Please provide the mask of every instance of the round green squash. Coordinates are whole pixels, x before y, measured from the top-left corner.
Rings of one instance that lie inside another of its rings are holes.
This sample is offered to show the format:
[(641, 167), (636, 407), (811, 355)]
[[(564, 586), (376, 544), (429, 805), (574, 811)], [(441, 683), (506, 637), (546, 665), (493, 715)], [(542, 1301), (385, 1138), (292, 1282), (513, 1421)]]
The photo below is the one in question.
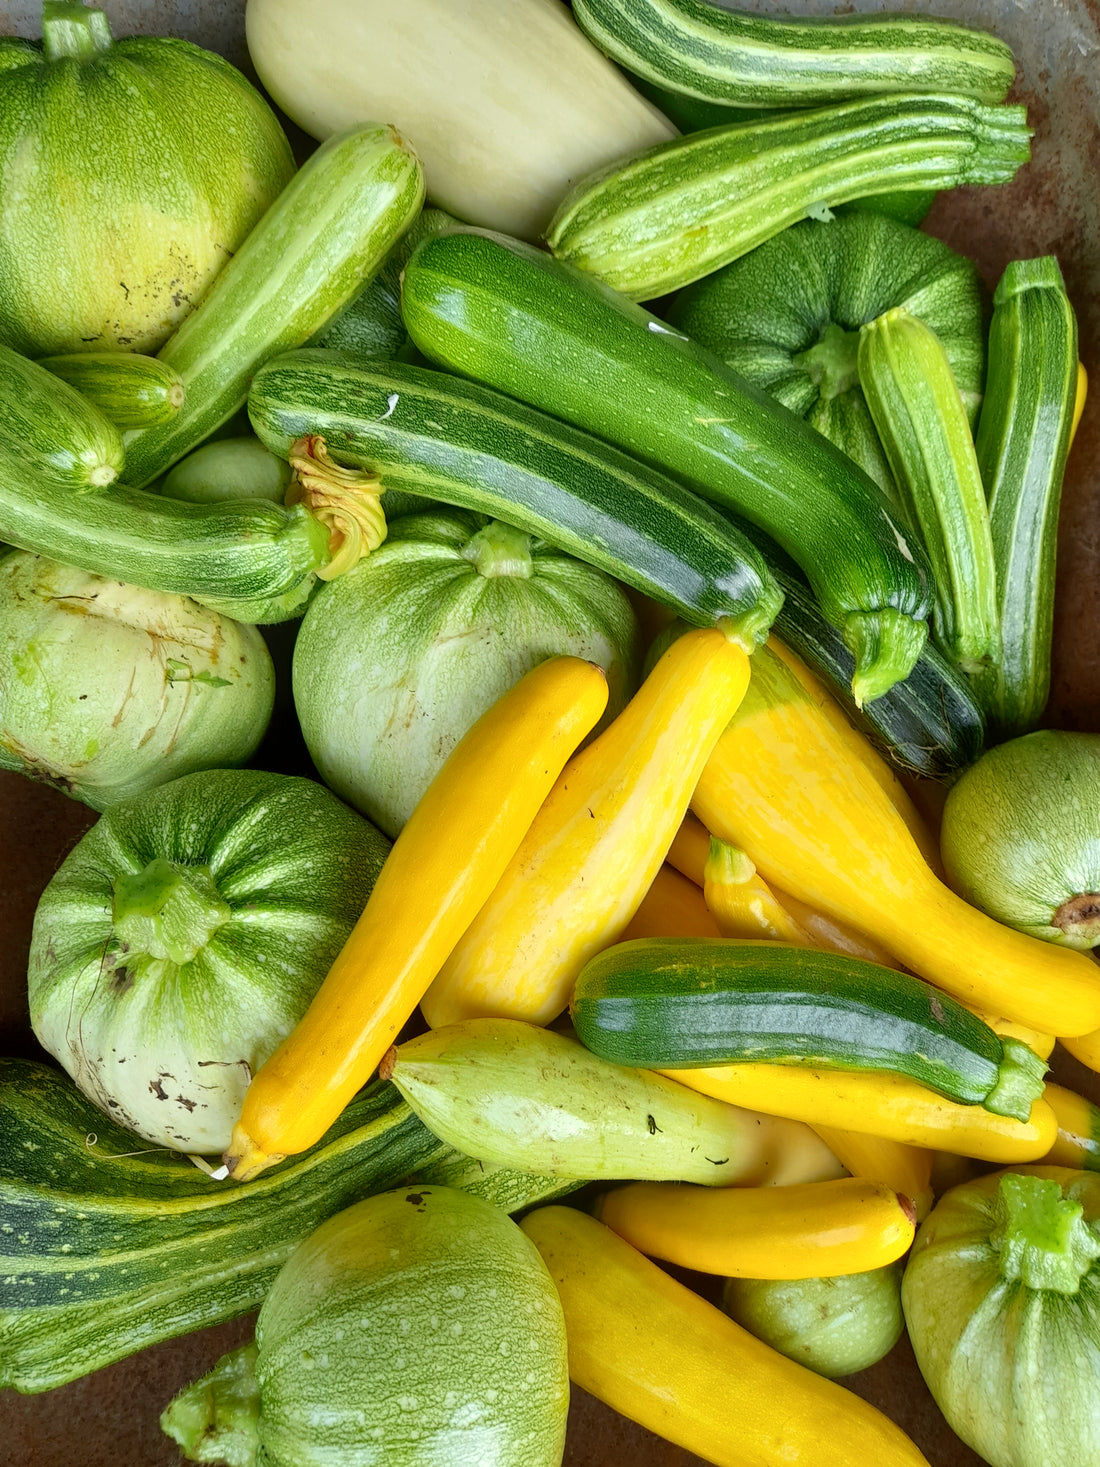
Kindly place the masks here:
[(602, 727), (619, 712), (636, 686), (640, 653), (638, 624), (623, 590), (605, 574), (509, 526), (466, 511), (442, 507), (392, 520), (386, 543), (344, 575), (322, 586), (311, 601), (294, 647), (293, 695), (306, 745), (324, 782), (391, 836), (397, 835), (452, 748), (481, 715), (532, 666), (554, 655), (571, 654), (595, 662), (607, 671), (610, 697)]
[(258, 1315), (255, 1344), (234, 1352), (174, 1400), (162, 1416), (162, 1426), (194, 1461), (228, 1460), (243, 1467), (502, 1467), (560, 1467), (569, 1397), (564, 1319), (555, 1286), (536, 1249), (505, 1213), (477, 1196), (444, 1187), (417, 1186), (380, 1194), (336, 1214), (303, 1241), (281, 1269)]
[(361, 912), (390, 846), (384, 837), (314, 780), (254, 770), (211, 770), (188, 775), (114, 806), (86, 833), (47, 884), (35, 914), (28, 969), (28, 996), (33, 1032), (94, 1103), (149, 1142), (184, 1152), (217, 1153), (226, 1148), (252, 1075), (297, 1023)]
[(0, 341), (31, 357), (102, 348), (154, 353), (194, 306), (295, 171), (289, 143), (270, 107), (242, 74), (219, 56), (178, 38), (135, 36), (113, 41), (103, 12), (82, 5), (46, 0), (41, 47), (9, 38), (0, 40), (0, 175), (3, 179), (3, 228), (0, 232)]

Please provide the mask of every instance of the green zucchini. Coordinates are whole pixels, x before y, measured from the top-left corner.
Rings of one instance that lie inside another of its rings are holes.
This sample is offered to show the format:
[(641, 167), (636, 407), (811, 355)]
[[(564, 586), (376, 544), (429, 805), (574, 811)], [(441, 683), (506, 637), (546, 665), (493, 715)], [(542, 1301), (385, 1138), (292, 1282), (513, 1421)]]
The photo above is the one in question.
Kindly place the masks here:
[(1001, 655), (1000, 617), (990, 521), (976, 454), (964, 406), (945, 351), (933, 329), (899, 306), (861, 328), (857, 358), (860, 384), (912, 523), (918, 525), (935, 574), (937, 591), (932, 633), (944, 653), (968, 675), (997, 668)]
[(652, 82), (699, 99), (785, 109), (859, 96), (927, 91), (966, 95), (991, 104), (1002, 101), (1015, 77), (1015, 62), (1011, 49), (990, 33), (913, 15), (850, 15), (805, 19), (742, 13), (700, 0), (572, 0), (575, 19), (591, 40), (618, 64)]
[(466, 229), (426, 240), (414, 252), (405, 270), (401, 295), (405, 320), (415, 344), (434, 361), (580, 426), (648, 461), (770, 534), (804, 570), (827, 618), (840, 629), (857, 662), (852, 690), (858, 703), (872, 700), (909, 672), (927, 636), (924, 619), (931, 609), (930, 586), (919, 547), (911, 547), (876, 487), (853, 463), (800, 419), (674, 329), (594, 280), (517, 241)]
[(619, 1064), (678, 1069), (751, 1062), (859, 1071), (887, 1071), (907, 1076), (961, 1104), (980, 1104), (994, 1113), (1026, 1120), (1041, 1090), (1046, 1064), (1022, 1042), (1002, 1038), (961, 1004), (918, 978), (849, 956), (773, 942), (651, 938), (617, 944), (590, 960), (578, 978), (570, 1013), (579, 1038), (598, 1055)]
[(67, 489), (70, 503), (73, 493), (104, 489), (117, 479), (124, 465), (123, 441), (117, 428), (92, 401), (36, 363), (0, 343), (0, 454), (9, 457), (19, 472), (46, 477)]
[(634, 300), (651, 300), (707, 275), (816, 210), (870, 194), (1008, 182), (1031, 155), (1025, 107), (991, 107), (964, 97), (915, 93), (849, 102), (714, 128), (661, 144), (582, 179), (562, 200), (545, 235), (555, 256), (597, 276)]
[(289, 485), (292, 472), (286, 463), (272, 454), (251, 434), (207, 442), (174, 465), (160, 485), (159, 493), (167, 497), (197, 503), (218, 503), (239, 499), (261, 499), (282, 504)]
[(265, 359), (313, 339), (371, 276), (420, 210), (424, 193), (423, 173), (415, 154), (390, 126), (368, 125), (332, 137), (311, 154), (213, 283), (208, 293), (159, 352), (159, 359), (180, 374), (187, 392), (183, 406), (170, 422), (126, 435), (126, 481), (138, 488), (151, 482), (206, 438), (245, 403), (250, 378)]
[(1055, 257), (1010, 262), (996, 288), (990, 336), (989, 381), (976, 439), (977, 458), (988, 497), (1004, 651), (999, 666), (979, 675), (978, 685), (993, 724), (1005, 738), (1028, 732), (1038, 724), (1049, 695), (1057, 530), (1063, 476), (1069, 448), (1077, 384), (1077, 322)]
[[(336, 459), (364, 467), (383, 491), (401, 490), (483, 513), (537, 536), (672, 607), (694, 625), (722, 624), (751, 647), (765, 637), (781, 599), (756, 550), (728, 521), (682, 486), (592, 437), (488, 389), (442, 373), (396, 362), (356, 363), (336, 353), (307, 348), (275, 359), (257, 373), (249, 395), (250, 416), (258, 436), (272, 452), (290, 458), (298, 441), (319, 434)], [(325, 481), (325, 466), (313, 463), (308, 472)]]
[(171, 421), (183, 405), (185, 390), (183, 380), (174, 368), (155, 357), (116, 350), (99, 352), (83, 352), (40, 358), (38, 364), (76, 389), (97, 406), (119, 430), (128, 430), (156, 426)]

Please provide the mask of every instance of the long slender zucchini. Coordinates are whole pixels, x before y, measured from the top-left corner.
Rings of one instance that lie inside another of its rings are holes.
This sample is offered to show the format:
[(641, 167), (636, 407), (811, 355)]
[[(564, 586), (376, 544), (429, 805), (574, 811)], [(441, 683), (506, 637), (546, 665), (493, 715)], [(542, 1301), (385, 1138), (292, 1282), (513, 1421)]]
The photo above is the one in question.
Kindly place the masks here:
[(573, 14), (590, 39), (621, 66), (660, 85), (700, 99), (786, 109), (861, 95), (929, 91), (967, 95), (989, 104), (1002, 101), (1016, 74), (1012, 50), (990, 33), (913, 15), (849, 15), (808, 20), (737, 12), (703, 0), (574, 0)]
[(83, 394), (120, 430), (147, 428), (171, 421), (182, 406), (185, 395), (184, 382), (176, 370), (156, 357), (116, 350), (100, 352), (80, 352), (38, 359), (38, 364)]
[(0, 343), (0, 454), (10, 457), (20, 470), (33, 477), (40, 474), (67, 488), (71, 500), (73, 492), (100, 490), (115, 482), (124, 464), (123, 440), (117, 428), (92, 401), (36, 363)]
[(371, 124), (331, 137), (309, 157), (216, 279), (207, 295), (160, 351), (158, 358), (180, 374), (187, 392), (183, 406), (170, 422), (130, 434), (126, 438), (126, 481), (138, 487), (151, 482), (214, 431), (245, 403), (251, 376), (268, 357), (307, 343), (356, 295), (418, 213), (424, 198), (423, 172), (415, 154), (392, 127)]
[(723, 621), (751, 645), (765, 636), (780, 599), (758, 553), (716, 511), (680, 485), (592, 437), (492, 391), (441, 373), (396, 362), (357, 364), (330, 352), (310, 348), (275, 359), (255, 376), (248, 407), (257, 433), (271, 451), (288, 458), (296, 441), (321, 434), (331, 454), (381, 475), (382, 490), (398, 489), (482, 512), (535, 534), (676, 609), (697, 626)]
[(403, 313), (414, 343), (430, 358), (599, 435), (684, 480), (701, 494), (764, 529), (797, 561), (807, 575), (826, 617), (840, 629), (857, 662), (853, 690), (857, 703), (872, 700), (909, 672), (925, 641), (930, 598), (920, 547), (910, 546), (875, 486), (853, 463), (793, 414), (675, 330), (590, 278), (521, 243), (473, 231), (457, 231), (422, 242), (406, 266), (402, 290)]
[(1057, 530), (1063, 475), (1072, 435), (1078, 384), (1076, 319), (1055, 257), (1010, 262), (995, 291), (986, 397), (976, 439), (978, 461), (987, 495), (997, 576), (1003, 647), (1000, 665), (979, 675), (978, 686), (993, 723), (1004, 738), (1026, 733), (1039, 722), (1049, 694)]
[(709, 274), (821, 207), (880, 192), (1008, 182), (1031, 155), (1025, 107), (990, 107), (967, 98), (914, 93), (849, 102), (711, 129), (653, 147), (619, 165), (606, 167), (581, 180), (560, 203), (545, 236), (555, 256), (599, 277), (634, 300), (651, 300)]
[(855, 958), (773, 942), (650, 939), (615, 945), (589, 961), (578, 979), (570, 1012), (579, 1038), (599, 1056), (623, 1064), (682, 1069), (750, 1062), (862, 1071), (887, 1071), (908, 1077), (962, 1104), (980, 1104), (993, 1113), (1026, 1120), (1041, 1090), (1046, 1064), (1020, 1042), (999, 1037), (969, 1010), (920, 979)]

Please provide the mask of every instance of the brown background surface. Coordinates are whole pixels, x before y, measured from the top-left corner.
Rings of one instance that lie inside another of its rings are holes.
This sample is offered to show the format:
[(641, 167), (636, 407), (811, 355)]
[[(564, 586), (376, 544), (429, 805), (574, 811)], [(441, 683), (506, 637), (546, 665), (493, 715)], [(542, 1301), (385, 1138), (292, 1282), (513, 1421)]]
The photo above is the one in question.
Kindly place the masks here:
[[(1009, 259), (1038, 254), (1057, 253), (1080, 318), (1082, 358), (1096, 384), (1073, 451), (1063, 500), (1058, 581), (1054, 686), (1047, 721), (1050, 726), (1100, 731), (1100, 638), (1097, 633), (1100, 592), (1100, 253), (1100, 0), (941, 0), (937, 3), (780, 4), (747, 0), (746, 10), (823, 14), (896, 9), (949, 16), (993, 30), (1012, 45), (1021, 64), (1015, 97), (1028, 103), (1035, 133), (1032, 163), (1011, 185), (998, 189), (960, 190), (939, 199), (925, 227), (976, 260), (991, 288)], [(63, 1388), (35, 1397), (0, 1391), (0, 1463), (55, 1467), (156, 1467), (180, 1462), (176, 1447), (158, 1430), (158, 1413), (177, 1389), (210, 1367), (221, 1353), (249, 1337), (251, 1317), (161, 1345)], [(93, 812), (25, 779), (0, 771), (0, 1053), (36, 1054), (26, 1017), (25, 963), (34, 908), (41, 890), (61, 859), (95, 818)], [(970, 1467), (980, 1461), (950, 1432), (932, 1403), (904, 1339), (884, 1362), (845, 1383), (887, 1411), (916, 1441), (934, 1467)], [(116, 33), (176, 34), (201, 42), (247, 67), (243, 38), (243, 0), (113, 0), (102, 0)], [(565, 1460), (570, 1467), (682, 1467), (699, 1460), (640, 1429), (576, 1391)], [(301, 747), (284, 695), (282, 712), (256, 761), (269, 768), (293, 767)], [(35, 0), (0, 1), (0, 34), (37, 35), (40, 6)], [(1059, 1055), (1055, 1076), (1099, 1101), (1098, 1078)]]

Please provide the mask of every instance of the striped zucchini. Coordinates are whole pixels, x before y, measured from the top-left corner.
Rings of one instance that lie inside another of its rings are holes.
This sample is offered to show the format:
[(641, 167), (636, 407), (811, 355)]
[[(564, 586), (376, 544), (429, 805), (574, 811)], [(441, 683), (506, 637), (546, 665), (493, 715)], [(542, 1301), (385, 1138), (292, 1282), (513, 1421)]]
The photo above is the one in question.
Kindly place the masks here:
[(197, 446), (245, 403), (250, 378), (267, 358), (306, 343), (361, 289), (417, 214), (424, 197), (423, 172), (413, 151), (390, 126), (368, 125), (331, 137), (309, 157), (215, 280), (207, 295), (160, 351), (159, 359), (180, 374), (187, 392), (183, 406), (170, 422), (126, 435), (126, 481), (138, 488), (159, 477), (178, 459)]
[(573, 0), (574, 17), (593, 42), (622, 67), (657, 84), (702, 100), (786, 109), (858, 96), (927, 91), (966, 95), (991, 104), (1003, 100), (1015, 76), (1015, 62), (1011, 49), (992, 34), (914, 15), (849, 15), (816, 19), (785, 18), (737, 12), (703, 0)]
[(947, 354), (932, 328), (899, 306), (861, 328), (857, 360), (860, 384), (907, 511), (920, 530), (938, 584), (932, 632), (943, 652), (967, 674), (995, 669), (1001, 657), (1001, 634), (993, 543), (982, 480), (965, 409)]
[(1006, 738), (1028, 732), (1040, 721), (1049, 693), (1057, 530), (1063, 476), (1070, 443), (1078, 385), (1076, 319), (1055, 257), (1010, 262), (996, 288), (991, 328), (987, 392), (976, 440), (978, 462), (988, 498), (1003, 642), (1001, 664), (979, 675), (978, 688), (999, 734)]
[(521, 243), (473, 231), (458, 231), (422, 242), (409, 261), (403, 280), (403, 313), (414, 343), (430, 358), (601, 436), (690, 484), (698, 493), (751, 521), (772, 536), (802, 566), (828, 620), (840, 629), (857, 662), (852, 691), (859, 704), (877, 697), (910, 671), (927, 637), (924, 619), (931, 607), (923, 557), (885, 507), (879, 490), (854, 464), (800, 419), (678, 332), (590, 278)]
[(765, 637), (781, 599), (756, 550), (717, 512), (680, 485), (592, 437), (485, 388), (433, 371), (397, 362), (357, 364), (335, 353), (311, 348), (279, 357), (257, 373), (248, 399), (256, 433), (271, 451), (288, 458), (299, 440), (321, 434), (331, 454), (381, 476), (381, 489), (406, 491), (484, 513), (536, 535), (672, 607), (694, 625), (722, 624), (751, 647)]
[(885, 1071), (906, 1076), (958, 1103), (980, 1105), (995, 1114), (1026, 1120), (1041, 1090), (1046, 1064), (1021, 1041), (1000, 1037), (971, 1011), (920, 979), (853, 957), (780, 943), (713, 939), (641, 939), (611, 947), (588, 962), (578, 979), (570, 1013), (579, 1038), (598, 1055), (619, 1064), (667, 1069), (693, 1069), (746, 1062), (858, 1071)]
[(879, 192), (935, 189), (1008, 182), (1031, 156), (1025, 106), (990, 107), (965, 97), (914, 93), (837, 104), (709, 130), (665, 143), (583, 178), (562, 200), (545, 235), (555, 256), (597, 276), (634, 300), (651, 300), (709, 274), (817, 209)]
[(92, 401), (38, 364), (0, 343), (0, 457), (9, 460), (14, 475), (43, 476), (67, 490), (70, 503), (74, 492), (101, 490), (113, 483), (124, 468), (124, 444), (117, 428)]
[(171, 421), (183, 405), (185, 390), (182, 378), (174, 368), (155, 357), (116, 350), (99, 352), (83, 352), (40, 358), (38, 364), (83, 394), (120, 430), (152, 427)]

